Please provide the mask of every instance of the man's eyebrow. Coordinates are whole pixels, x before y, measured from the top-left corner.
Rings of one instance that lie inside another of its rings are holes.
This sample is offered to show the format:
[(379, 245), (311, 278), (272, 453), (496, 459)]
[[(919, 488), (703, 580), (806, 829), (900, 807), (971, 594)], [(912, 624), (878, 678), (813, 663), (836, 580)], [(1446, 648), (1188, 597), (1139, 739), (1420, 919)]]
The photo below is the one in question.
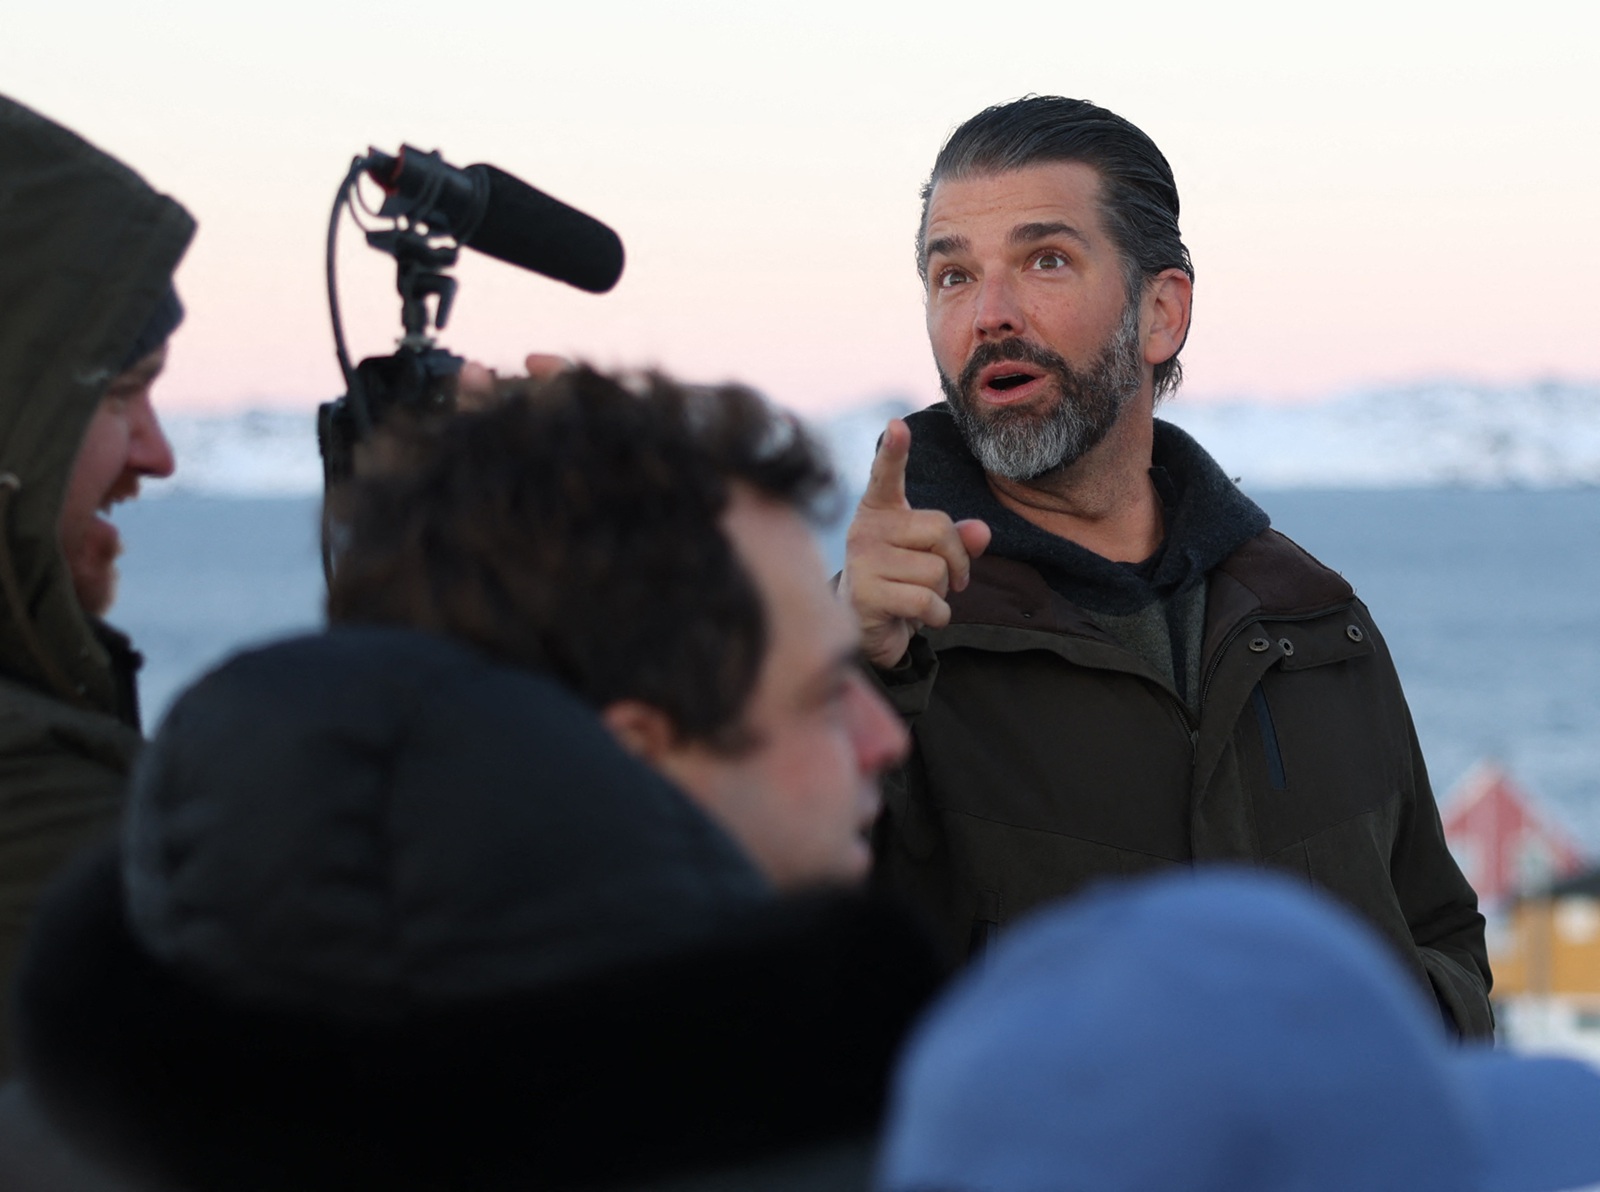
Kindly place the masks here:
[(938, 237), (928, 242), (925, 251), (926, 257), (930, 258), (936, 255), (951, 255), (967, 250), (970, 245), (968, 238), (960, 235), (951, 235)]
[(1015, 226), (1012, 230), (1008, 239), (1013, 246), (1023, 246), (1056, 237), (1062, 236), (1075, 240), (1085, 247), (1091, 246), (1088, 237), (1072, 225), (1058, 221), (1025, 223)]

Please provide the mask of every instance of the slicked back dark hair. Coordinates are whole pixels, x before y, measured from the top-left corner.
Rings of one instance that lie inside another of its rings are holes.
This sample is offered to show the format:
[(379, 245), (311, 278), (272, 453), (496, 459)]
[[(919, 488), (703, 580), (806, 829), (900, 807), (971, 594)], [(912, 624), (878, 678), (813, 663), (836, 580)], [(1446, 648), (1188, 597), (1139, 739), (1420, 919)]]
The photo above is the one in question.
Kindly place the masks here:
[[(1043, 163), (1078, 162), (1095, 168), (1102, 178), (1102, 214), (1122, 257), (1128, 302), (1139, 301), (1145, 281), (1170, 268), (1181, 269), (1192, 281), (1194, 269), (1179, 230), (1179, 197), (1169, 162), (1142, 130), (1118, 115), (1084, 100), (1034, 95), (986, 109), (959, 126), (942, 147), (922, 192), (922, 214), (916, 244), (918, 269), (926, 282), (926, 232), (931, 195), (939, 181), (997, 174)], [(1157, 399), (1177, 389), (1182, 377), (1177, 352), (1172, 358), (1154, 367), (1154, 388)]]
[(595, 708), (632, 697), (663, 710), (683, 737), (733, 752), (748, 742), (740, 721), (766, 652), (766, 628), (760, 592), (719, 524), (736, 483), (813, 518), (834, 495), (834, 477), (823, 455), (798, 423), (743, 387), (689, 388), (654, 374), (626, 382), (582, 367), (545, 382), (503, 382), (496, 405), (402, 433), (374, 473), (352, 483), (334, 508), (346, 530), (327, 604), (330, 621), (408, 625), (465, 639), (500, 660), (550, 673)]

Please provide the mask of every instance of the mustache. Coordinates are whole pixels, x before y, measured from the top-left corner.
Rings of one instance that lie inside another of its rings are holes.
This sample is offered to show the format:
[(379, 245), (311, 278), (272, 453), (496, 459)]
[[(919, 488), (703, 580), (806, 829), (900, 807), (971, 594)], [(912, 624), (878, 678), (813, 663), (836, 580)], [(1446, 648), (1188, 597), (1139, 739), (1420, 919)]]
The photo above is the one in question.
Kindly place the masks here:
[(1072, 370), (1065, 358), (1050, 349), (1019, 339), (1012, 338), (982, 343), (972, 353), (962, 370), (958, 382), (961, 392), (973, 393), (979, 373), (991, 364), (1002, 361), (1014, 361), (1031, 364), (1056, 376), (1071, 375)]

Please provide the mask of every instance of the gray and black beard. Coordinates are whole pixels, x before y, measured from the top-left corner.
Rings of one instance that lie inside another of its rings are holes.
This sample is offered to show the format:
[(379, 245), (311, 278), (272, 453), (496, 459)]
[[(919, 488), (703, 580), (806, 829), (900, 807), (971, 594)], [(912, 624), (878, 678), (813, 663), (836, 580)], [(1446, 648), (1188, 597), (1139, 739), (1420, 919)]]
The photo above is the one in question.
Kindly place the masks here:
[[(1019, 339), (990, 340), (974, 349), (957, 382), (940, 370), (941, 387), (963, 438), (985, 472), (1016, 481), (1027, 481), (1076, 462), (1105, 438), (1130, 400), (1138, 393), (1142, 382), (1142, 355), (1139, 343), (1138, 304), (1128, 303), (1117, 329), (1095, 363), (1083, 371), (1076, 370), (1059, 354)], [(1007, 360), (1025, 362), (1043, 370), (1054, 382), (1054, 398), (1017, 407), (986, 407), (976, 395), (977, 375), (990, 364)]]

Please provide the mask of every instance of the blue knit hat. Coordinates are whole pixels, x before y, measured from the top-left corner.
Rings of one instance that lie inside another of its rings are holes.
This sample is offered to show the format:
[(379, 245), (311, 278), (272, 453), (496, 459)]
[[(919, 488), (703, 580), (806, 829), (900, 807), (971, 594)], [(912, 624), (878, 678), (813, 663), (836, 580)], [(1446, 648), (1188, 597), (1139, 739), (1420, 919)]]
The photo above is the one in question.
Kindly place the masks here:
[(920, 1026), (901, 1065), (879, 1173), (879, 1189), (892, 1192), (1553, 1192), (1600, 1182), (1600, 1071), (1573, 1060), (1525, 1057), (1450, 1041), (1436, 1010), (1367, 928), (1302, 886), (1259, 874), (1218, 870), (1110, 886), (1041, 915), (1002, 941), (984, 966), (961, 979)]

